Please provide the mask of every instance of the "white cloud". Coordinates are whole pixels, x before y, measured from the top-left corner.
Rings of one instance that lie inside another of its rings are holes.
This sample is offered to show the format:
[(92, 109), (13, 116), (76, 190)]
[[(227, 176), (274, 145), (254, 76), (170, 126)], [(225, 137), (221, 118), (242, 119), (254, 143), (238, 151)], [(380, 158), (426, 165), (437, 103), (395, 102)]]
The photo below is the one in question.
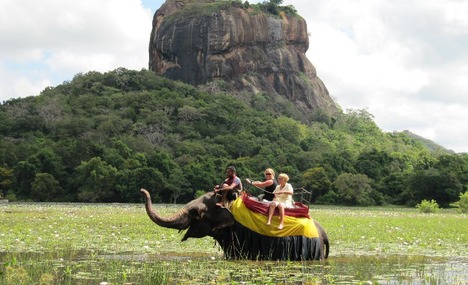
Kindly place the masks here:
[(2, 0), (0, 4), (0, 67), (3, 75), (0, 80), (0, 101), (18, 97), (22, 97), (40, 93), (48, 85), (56, 85), (61, 83), (65, 80), (71, 80), (76, 73), (92, 71), (106, 71), (121, 67), (136, 69), (147, 68), (148, 58), (147, 48), (151, 29), (152, 13), (149, 9), (143, 8), (139, 0), (83, 0), (79, 1), (65, 0)]
[[(17, 95), (22, 93), (22, 97), (33, 96), (39, 93), (33, 90), (42, 90), (46, 87), (51, 85), (51, 83), (47, 77), (47, 75), (41, 74), (37, 72), (27, 73), (6, 69), (2, 66), (0, 66), (0, 95), (4, 95), (7, 99), (20, 97)], [(4, 100), (1, 97), (0, 102)]]
[(468, 136), (468, 81), (468, 21), (466, 17), (468, 13), (468, 1), (440, 1), (436, 0), (394, 1), (377, 1), (367, 0), (345, 1), (331, 0), (327, 1), (287, 0), (283, 4), (292, 4), (307, 21), (310, 38), (310, 47), (307, 55), (317, 69), (318, 76), (322, 79), (337, 103), (344, 109), (367, 109), (375, 118), (376, 123), (385, 131), (409, 130), (458, 152), (468, 152), (468, 145), (465, 141)]

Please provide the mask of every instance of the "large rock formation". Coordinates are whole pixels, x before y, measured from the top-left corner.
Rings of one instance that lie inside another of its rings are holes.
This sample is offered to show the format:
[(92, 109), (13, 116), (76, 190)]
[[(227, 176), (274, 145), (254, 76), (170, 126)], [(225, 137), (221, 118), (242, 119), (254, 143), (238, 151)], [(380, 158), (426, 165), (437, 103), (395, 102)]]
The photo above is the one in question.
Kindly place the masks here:
[(232, 90), (257, 92), (278, 93), (294, 103), (306, 114), (318, 109), (330, 114), (336, 113), (338, 109), (321, 80), (317, 77), (315, 68), (305, 55), (309, 45), (306, 22), (302, 17), (282, 12), (278, 15), (263, 12), (238, 2), (207, 0), (167, 0), (154, 14), (149, 50), (149, 69), (168, 78), (185, 82), (196, 86), (218, 80), (225, 81)]

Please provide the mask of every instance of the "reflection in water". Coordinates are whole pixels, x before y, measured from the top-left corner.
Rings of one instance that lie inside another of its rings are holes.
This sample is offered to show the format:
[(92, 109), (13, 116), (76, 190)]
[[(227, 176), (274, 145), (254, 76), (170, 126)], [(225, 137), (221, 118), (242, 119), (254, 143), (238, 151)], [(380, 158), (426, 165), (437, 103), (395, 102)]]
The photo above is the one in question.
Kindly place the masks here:
[(340, 284), (356, 284), (352, 282), (363, 281), (378, 282), (378, 284), (468, 284), (468, 259), (452, 259), (445, 257), (411, 256), (344, 256), (340, 257), (332, 258), (330, 262), (330, 272)]
[[(190, 284), (203, 284), (214, 281), (218, 283), (253, 284), (399, 284), (468, 284), (468, 258), (453, 259), (445, 257), (411, 256), (346, 256), (332, 257), (325, 262), (311, 261), (298, 262), (252, 261), (224, 261), (221, 256), (213, 257), (200, 254), (173, 254), (169, 253), (162, 255), (145, 255), (132, 258), (148, 263), (165, 261), (167, 272), (175, 274), (181, 283), (190, 281)], [(184, 268), (183, 273), (173, 268), (179, 268), (182, 263)], [(213, 270), (219, 273), (213, 277)], [(115, 255), (113, 258), (122, 258)], [(123, 259), (129, 259), (126, 255)]]
[[(464, 257), (457, 258), (421, 256), (361, 256), (333, 256), (324, 262), (314, 261), (295, 262), (281, 261), (226, 261), (221, 254), (213, 256), (205, 253), (186, 253), (166, 252), (162, 254), (135, 254), (131, 252), (116, 254), (103, 253), (102, 255), (83, 251), (75, 254), (56, 253), (52, 256), (36, 253), (25, 253), (12, 256), (0, 253), (0, 263), (6, 265), (3, 273), (0, 265), (0, 283), (2, 283), (2, 275), (8, 278), (23, 268), (30, 272), (55, 272), (57, 277), (66, 284), (98, 284), (101, 280), (111, 281), (108, 276), (114, 276), (114, 284), (126, 283), (131, 284), (311, 284), (320, 285), (343, 284), (407, 284), (468, 285), (468, 258)], [(21, 264), (15, 260), (23, 260)], [(15, 282), (6, 284), (20, 284)]]

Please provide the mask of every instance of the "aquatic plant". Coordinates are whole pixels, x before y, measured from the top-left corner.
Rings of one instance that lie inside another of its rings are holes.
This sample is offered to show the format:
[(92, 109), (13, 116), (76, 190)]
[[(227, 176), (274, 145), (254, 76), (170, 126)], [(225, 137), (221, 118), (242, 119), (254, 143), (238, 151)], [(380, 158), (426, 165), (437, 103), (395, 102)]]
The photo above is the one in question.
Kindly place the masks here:
[[(468, 241), (468, 216), (456, 213), (455, 209), (441, 209), (437, 215), (420, 214), (416, 208), (374, 207), (362, 208), (354, 207), (311, 206), (310, 215), (322, 222), (332, 240), (331, 255), (327, 262), (225, 261), (218, 245), (211, 238), (191, 239), (180, 243), (183, 234), (176, 231), (155, 226), (148, 220), (142, 204), (58, 204), (36, 203), (9, 203), (0, 207), (0, 284), (156, 284), (466, 284), (468, 279), (468, 256), (466, 252)], [(157, 205), (163, 215), (175, 214), (182, 207), (178, 205)]]

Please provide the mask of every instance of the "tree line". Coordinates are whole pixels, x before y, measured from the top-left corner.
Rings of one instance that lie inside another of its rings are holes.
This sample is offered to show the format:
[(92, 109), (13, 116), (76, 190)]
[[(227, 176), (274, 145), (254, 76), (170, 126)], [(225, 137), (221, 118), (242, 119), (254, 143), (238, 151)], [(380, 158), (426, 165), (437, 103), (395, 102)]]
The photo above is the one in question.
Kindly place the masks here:
[[(468, 155), (451, 153), (441, 148), (433, 150), (420, 141), (403, 132), (384, 133), (375, 123), (371, 114), (365, 110), (350, 110), (333, 117), (320, 111), (310, 114), (306, 123), (299, 121), (303, 116), (292, 103), (277, 95), (223, 92), (221, 87), (214, 92), (212, 86), (195, 87), (160, 77), (147, 70), (136, 71), (120, 68), (106, 73), (92, 72), (78, 74), (70, 81), (44, 90), (37, 96), (5, 101), (0, 106), (0, 194), (12, 200), (30, 201), (105, 202), (141, 202), (139, 189), (143, 187), (152, 191), (156, 202), (173, 203), (184, 203), (193, 199), (197, 192), (211, 191), (213, 186), (224, 179), (225, 167), (235, 165), (241, 178), (261, 179), (264, 168), (273, 167), (277, 173), (284, 172), (291, 177), (290, 181), (295, 188), (302, 187), (313, 192), (313, 203), (355, 205), (379, 205), (386, 204), (415, 205), (423, 199), (435, 199), (442, 207), (458, 200), (460, 194), (468, 190)], [(249, 189), (256, 195), (255, 189)]]

